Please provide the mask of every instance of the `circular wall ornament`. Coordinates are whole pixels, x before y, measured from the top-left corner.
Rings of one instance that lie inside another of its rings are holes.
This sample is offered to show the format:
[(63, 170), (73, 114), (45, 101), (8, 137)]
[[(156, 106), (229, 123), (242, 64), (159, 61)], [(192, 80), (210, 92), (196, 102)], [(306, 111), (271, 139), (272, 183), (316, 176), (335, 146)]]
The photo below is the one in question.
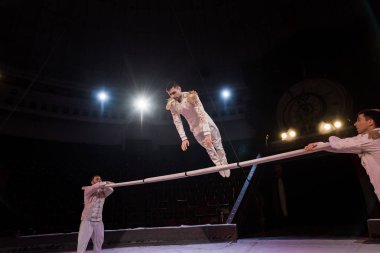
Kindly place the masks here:
[(351, 113), (352, 107), (352, 99), (343, 86), (328, 79), (308, 79), (297, 83), (288, 89), (283, 95), (279, 102), (277, 109), (277, 119), (279, 127), (284, 130), (291, 127), (296, 128), (299, 133), (307, 134), (315, 132), (319, 123), (323, 120), (332, 120), (336, 118), (345, 118), (347, 114)]

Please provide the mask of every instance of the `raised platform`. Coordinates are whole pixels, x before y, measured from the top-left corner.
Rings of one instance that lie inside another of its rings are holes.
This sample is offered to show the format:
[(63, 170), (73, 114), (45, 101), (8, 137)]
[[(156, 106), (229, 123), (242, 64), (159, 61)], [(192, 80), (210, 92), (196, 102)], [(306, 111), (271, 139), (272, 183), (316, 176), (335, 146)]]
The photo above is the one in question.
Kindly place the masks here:
[[(143, 228), (116, 230), (105, 230), (105, 241), (103, 245), (104, 248), (127, 246), (147, 245), (178, 244), (187, 244), (215, 242), (236, 242), (238, 238), (236, 224), (220, 224), (216, 225), (207, 225), (189, 226), (169, 227)], [(78, 233), (67, 233), (65, 234), (51, 234), (28, 236), (13, 238), (0, 238), (0, 253), (17, 252), (46, 252), (69, 251), (76, 251)], [(90, 242), (88, 249), (92, 248)]]

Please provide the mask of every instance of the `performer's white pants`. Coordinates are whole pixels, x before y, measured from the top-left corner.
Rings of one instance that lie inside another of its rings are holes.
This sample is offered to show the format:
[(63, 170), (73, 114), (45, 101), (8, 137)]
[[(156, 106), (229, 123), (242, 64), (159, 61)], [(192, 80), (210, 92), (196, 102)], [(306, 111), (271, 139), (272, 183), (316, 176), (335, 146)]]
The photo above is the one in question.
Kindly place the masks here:
[[(213, 145), (209, 148), (205, 146), (203, 142), (205, 137), (204, 137), (203, 133), (200, 134), (195, 136), (196, 139), (200, 145), (205, 148), (209, 156), (215, 165), (221, 165), (228, 164), (225, 152), (223, 147), (220, 133), (217, 127), (212, 125), (210, 125), (212, 143)], [(224, 171), (220, 171), (221, 176), (225, 177), (229, 177), (230, 175), (230, 170), (226, 170)]]
[(104, 225), (102, 221), (97, 222), (87, 221), (86, 222), (85, 220), (81, 222), (78, 237), (77, 253), (82, 253), (86, 252), (86, 250), (88, 243), (91, 237), (93, 244), (93, 251), (96, 253), (100, 253), (104, 239)]

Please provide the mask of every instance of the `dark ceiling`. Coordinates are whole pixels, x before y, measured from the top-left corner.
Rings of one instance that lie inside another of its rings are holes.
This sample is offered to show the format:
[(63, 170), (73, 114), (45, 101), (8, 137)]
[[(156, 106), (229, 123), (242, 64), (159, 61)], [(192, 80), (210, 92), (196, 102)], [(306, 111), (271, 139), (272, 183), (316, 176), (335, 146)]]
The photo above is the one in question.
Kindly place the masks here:
[(356, 96), (356, 107), (367, 106), (377, 106), (377, 98), (371, 94), (377, 94), (380, 78), (379, 2), (367, 0), (314, 0), (252, 1), (212, 0), (208, 1), (112, 0), (59, 0), (32, 1), (28, 0), (1, 0), (0, 5), (0, 70), (4, 73), (26, 73), (39, 79), (47, 78), (57, 80), (69, 87), (78, 87), (92, 89), (102, 86), (127, 89), (152, 89), (164, 94), (167, 81), (174, 79), (183, 83), (186, 89), (217, 88), (226, 85), (246, 87), (251, 94), (258, 114), (273, 113), (273, 108), (282, 95), (291, 85), (308, 78), (328, 78), (341, 84)]
[(356, 33), (364, 29), (367, 34), (376, 33), (374, 8), (367, 1), (340, 0), (332, 1), (323, 0), (317, 1), (288, 0), (284, 1), (252, 1), (248, 4), (230, 0), (208, 1), (173, 1), (145, 0), (125, 1), (121, 0), (61, 1), (51, 1), (3, 0), (0, 4), (1, 29), (0, 42), (1, 64), (3, 68), (14, 68), (36, 73), (42, 69), (42, 76), (54, 77), (61, 80), (76, 81), (89, 85), (104, 83), (123, 86), (138, 85), (156, 85), (167, 79), (175, 79), (182, 80), (194, 85), (201, 82), (200, 78), (210, 79), (212, 83), (225, 82), (242, 83), (241, 70), (244, 63), (257, 61), (269, 54), (280, 50), (290, 41), (301, 47), (296, 57), (301, 58), (310, 52), (311, 56), (320, 54), (319, 49), (303, 47), (296, 42), (303, 41), (310, 45), (305, 37), (314, 36), (324, 44), (321, 49), (330, 48), (341, 50), (337, 38), (340, 33)]

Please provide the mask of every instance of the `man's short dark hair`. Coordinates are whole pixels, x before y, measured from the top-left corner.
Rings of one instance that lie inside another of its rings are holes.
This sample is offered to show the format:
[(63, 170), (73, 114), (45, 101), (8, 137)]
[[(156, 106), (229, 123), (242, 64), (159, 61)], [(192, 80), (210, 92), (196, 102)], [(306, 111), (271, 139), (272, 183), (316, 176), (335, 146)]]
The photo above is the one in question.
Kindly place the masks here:
[(166, 91), (168, 92), (171, 88), (180, 87), (180, 83), (176, 81), (170, 81), (167, 86)]
[(358, 113), (358, 115), (363, 114), (366, 119), (372, 119), (374, 121), (375, 125), (375, 127), (380, 127), (380, 109), (364, 109)]
[(100, 177), (101, 179), (101, 176), (99, 175), (94, 175), (93, 177), (92, 175), (91, 182), (93, 181), (95, 177)]

